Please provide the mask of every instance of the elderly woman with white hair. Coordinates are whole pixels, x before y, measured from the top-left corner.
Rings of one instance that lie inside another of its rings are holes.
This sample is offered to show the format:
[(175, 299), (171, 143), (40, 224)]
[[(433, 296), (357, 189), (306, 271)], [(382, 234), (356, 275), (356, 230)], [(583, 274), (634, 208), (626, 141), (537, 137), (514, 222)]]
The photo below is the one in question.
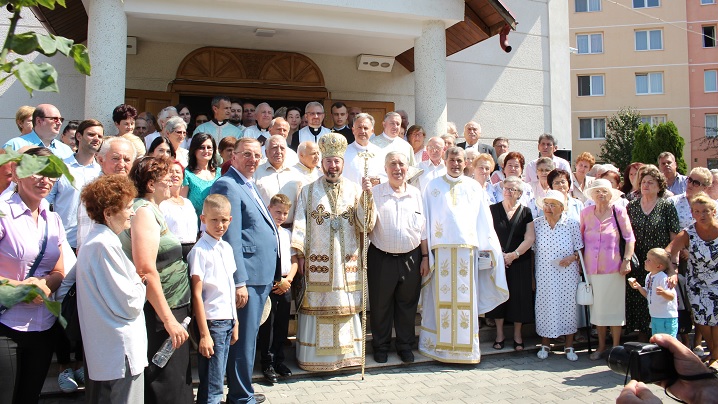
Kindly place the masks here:
[[(589, 356), (591, 360), (598, 360), (606, 349), (606, 328), (611, 327), (612, 346), (617, 346), (620, 342), (621, 328), (625, 322), (625, 295), (624, 276), (631, 272), (630, 261), (634, 249), (635, 239), (626, 208), (615, 202), (622, 200), (622, 193), (613, 187), (608, 179), (596, 179), (583, 192), (594, 204), (585, 208), (580, 214), (580, 227), (584, 242), (585, 275), (593, 286), (594, 303), (590, 307), (590, 322), (597, 326), (599, 342), (597, 350)], [(621, 238), (625, 243), (624, 251), (621, 251)]]
[(181, 146), (187, 135), (187, 125), (181, 117), (175, 116), (166, 121), (165, 127), (165, 131), (170, 142), (176, 154), (176, 158), (184, 167), (188, 167), (189, 151)]
[(685, 229), (691, 224), (695, 222), (691, 211), (690, 200), (701, 191), (705, 192), (712, 184), (713, 176), (710, 170), (704, 167), (697, 167), (692, 169), (686, 180), (687, 183), (686, 192), (682, 194), (672, 196), (667, 199), (674, 204), (678, 215), (680, 228)]
[(535, 307), (536, 331), (542, 338), (541, 347), (537, 355), (539, 359), (546, 359), (550, 351), (550, 339), (564, 336), (566, 358), (572, 362), (578, 359), (573, 347), (574, 335), (577, 330), (576, 290), (579, 280), (579, 251), (584, 246), (579, 224), (575, 219), (563, 214), (566, 205), (566, 196), (560, 191), (550, 189), (540, 201), (543, 207), (544, 215), (534, 220), (535, 236), (534, 250), (535, 254), (535, 273), (536, 295)]

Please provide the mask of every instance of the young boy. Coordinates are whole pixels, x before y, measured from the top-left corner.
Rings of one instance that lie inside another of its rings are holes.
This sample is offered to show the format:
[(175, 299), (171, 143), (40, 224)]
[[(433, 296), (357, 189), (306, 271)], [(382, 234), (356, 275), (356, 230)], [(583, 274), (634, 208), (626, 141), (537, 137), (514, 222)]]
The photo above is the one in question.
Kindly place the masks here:
[(635, 289), (639, 290), (642, 295), (648, 299), (649, 310), (651, 317), (651, 326), (653, 334), (664, 333), (676, 337), (678, 330), (678, 308), (676, 294), (674, 288), (669, 288), (667, 282), (668, 277), (665, 272), (669, 267), (671, 263), (669, 254), (664, 248), (654, 248), (649, 251), (644, 266), (649, 273), (646, 278), (646, 288), (642, 287), (634, 278), (629, 278), (630, 286)]
[(198, 371), (200, 380), (197, 396), (197, 403), (220, 403), (223, 397), (223, 390), (229, 347), (238, 340), (238, 328), (235, 299), (235, 286), (233, 277), (236, 267), (232, 247), (221, 238), (226, 232), (232, 220), (230, 202), (224, 195), (212, 194), (205, 199), (200, 220), (206, 227), (200, 239), (190, 251), (188, 258), (191, 280), (193, 310), (200, 337), (198, 353)]
[(270, 199), (269, 210), (279, 231), (282, 277), (281, 281), (274, 285), (270, 294), (271, 306), (271, 313), (269, 318), (260, 328), (258, 334), (258, 347), (261, 354), (261, 363), (265, 381), (272, 384), (278, 381), (277, 376), (291, 376), (291, 371), (284, 363), (284, 344), (287, 338), (292, 295), (291, 290), (291, 285), (298, 268), (298, 261), (294, 251), (290, 248), (291, 230), (281, 227), (287, 218), (292, 203), (286, 195), (278, 194)]

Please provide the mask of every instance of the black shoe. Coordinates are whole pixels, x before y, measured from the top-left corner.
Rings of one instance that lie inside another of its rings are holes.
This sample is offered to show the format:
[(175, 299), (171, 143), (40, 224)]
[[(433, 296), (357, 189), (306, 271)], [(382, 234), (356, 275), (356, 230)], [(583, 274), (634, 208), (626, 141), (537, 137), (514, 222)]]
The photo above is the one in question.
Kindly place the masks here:
[(378, 352), (374, 352), (374, 358), (375, 362), (380, 363), (386, 363), (388, 360), (388, 353), (384, 351), (376, 351)]
[(259, 394), (254, 394), (253, 396), (257, 404), (262, 403), (266, 401), (266, 398), (264, 394), (261, 394), (257, 393)]
[(291, 371), (285, 364), (281, 363), (275, 366), (275, 372), (280, 376), (285, 377), (293, 375)]
[(413, 363), (415, 359), (414, 356), (413, 352), (410, 350), (403, 350), (398, 352), (398, 354), (402, 362), (407, 363)]
[(277, 375), (273, 367), (270, 364), (270, 366), (264, 369), (263, 372), (264, 377), (265, 381), (266, 381), (271, 384), (277, 383), (278, 381)]

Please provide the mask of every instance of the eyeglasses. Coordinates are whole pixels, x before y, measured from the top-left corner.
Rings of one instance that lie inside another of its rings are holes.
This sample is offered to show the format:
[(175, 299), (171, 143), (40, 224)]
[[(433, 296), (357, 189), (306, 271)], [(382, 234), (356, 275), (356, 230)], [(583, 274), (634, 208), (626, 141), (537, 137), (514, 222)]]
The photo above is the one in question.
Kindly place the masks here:
[(44, 117), (42, 118), (52, 120), (56, 123), (63, 123), (65, 119), (66, 118), (60, 117)]
[(697, 187), (701, 186), (705, 186), (701, 181), (688, 177), (687, 180), (687, 184), (690, 184)]
[(307, 112), (306, 114), (309, 116), (316, 116), (316, 117), (324, 115), (324, 112)]
[(442, 147), (434, 146), (428, 146), (427, 149), (429, 151), (442, 151), (443, 149)]
[(512, 193), (518, 193), (522, 192), (522, 190), (514, 188), (504, 188), (504, 192), (505, 191)]
[(40, 175), (36, 174), (34, 174), (30, 176), (35, 182), (39, 182), (44, 179), (53, 184), (59, 180), (59, 178), (54, 178)]
[(562, 208), (562, 205), (554, 203), (545, 203), (542, 205), (546, 208), (547, 207), (553, 209), (555, 209), (559, 207), (560, 205)]
[(539, 168), (538, 167), (537, 172), (546, 173), (550, 173), (552, 170), (553, 169)]

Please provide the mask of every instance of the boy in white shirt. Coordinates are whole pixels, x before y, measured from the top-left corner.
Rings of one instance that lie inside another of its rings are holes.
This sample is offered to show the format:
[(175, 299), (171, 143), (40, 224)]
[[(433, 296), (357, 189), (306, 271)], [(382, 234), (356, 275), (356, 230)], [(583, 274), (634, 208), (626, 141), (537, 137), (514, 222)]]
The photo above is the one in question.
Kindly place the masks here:
[(678, 330), (678, 307), (675, 290), (668, 287), (668, 277), (665, 272), (670, 266), (670, 255), (664, 248), (654, 248), (649, 251), (644, 265), (649, 274), (646, 278), (646, 288), (642, 287), (634, 278), (629, 278), (630, 286), (639, 291), (642, 295), (648, 299), (649, 311), (651, 318), (651, 322), (652, 334), (664, 333), (676, 337)]
[(220, 403), (223, 397), (224, 383), (229, 347), (238, 340), (238, 328), (235, 295), (234, 273), (236, 268), (232, 247), (222, 238), (232, 220), (230, 202), (224, 195), (212, 194), (205, 199), (200, 220), (206, 227), (200, 239), (190, 251), (188, 258), (191, 280), (193, 310), (200, 335), (198, 354), (198, 371), (200, 381), (197, 396), (197, 403)]
[(271, 306), (271, 313), (269, 319), (261, 325), (258, 334), (258, 350), (261, 355), (261, 362), (263, 374), (266, 382), (272, 384), (278, 381), (278, 376), (291, 376), (291, 371), (284, 363), (284, 344), (287, 338), (292, 296), (291, 285), (298, 268), (298, 262), (295, 251), (290, 248), (291, 231), (282, 227), (287, 218), (292, 202), (285, 194), (277, 194), (271, 198), (268, 209), (279, 231), (282, 279), (274, 285), (270, 294)]

